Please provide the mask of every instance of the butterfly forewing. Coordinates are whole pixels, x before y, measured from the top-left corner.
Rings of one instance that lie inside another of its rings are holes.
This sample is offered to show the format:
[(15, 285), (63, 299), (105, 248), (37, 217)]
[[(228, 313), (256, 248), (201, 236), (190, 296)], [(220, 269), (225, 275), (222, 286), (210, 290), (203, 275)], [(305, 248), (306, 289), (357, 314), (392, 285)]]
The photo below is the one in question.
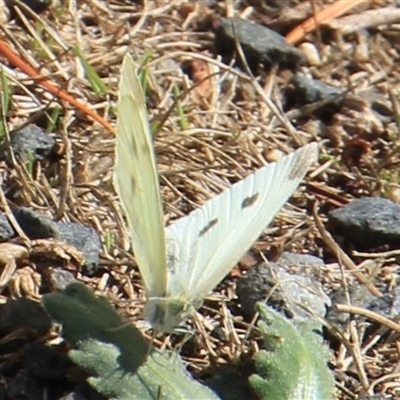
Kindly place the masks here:
[(207, 202), (201, 207), (182, 219), (178, 220), (167, 228), (168, 236), (172, 237), (180, 244), (176, 247), (180, 253), (176, 257), (178, 261), (175, 272), (187, 296), (194, 300), (204, 297), (223, 279), (244, 254), (254, 243), (296, 189), (310, 166), (317, 158), (317, 143), (312, 143), (259, 170)]
[(119, 92), (116, 145), (116, 163), (114, 175), (114, 183), (127, 218), (132, 237), (132, 245), (137, 263), (139, 267), (148, 297), (161, 297), (165, 295), (167, 276), (165, 240), (162, 206), (159, 188), (159, 183), (152, 140), (148, 120), (144, 95), (138, 79), (132, 58), (128, 54), (124, 59), (121, 74)]

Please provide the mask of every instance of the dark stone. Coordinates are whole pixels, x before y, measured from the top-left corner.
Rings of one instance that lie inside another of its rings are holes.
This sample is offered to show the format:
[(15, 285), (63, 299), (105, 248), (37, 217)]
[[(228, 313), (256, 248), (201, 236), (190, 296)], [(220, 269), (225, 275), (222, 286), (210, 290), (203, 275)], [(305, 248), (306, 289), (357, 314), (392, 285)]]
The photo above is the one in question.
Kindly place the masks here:
[(0, 242), (4, 242), (8, 241), (16, 235), (14, 230), (9, 221), (5, 213), (0, 213)]
[(12, 399), (25, 400), (36, 400), (43, 399), (46, 391), (44, 383), (35, 378), (30, 375), (25, 371), (20, 371), (10, 383), (8, 387), (8, 398)]
[(59, 291), (63, 290), (70, 284), (76, 281), (75, 276), (69, 271), (62, 268), (56, 268), (48, 268), (46, 271), (45, 278), (47, 283), (50, 288), (50, 292)]
[(237, 283), (237, 293), (239, 301), (247, 318), (251, 319), (254, 314), (256, 302), (268, 300), (268, 305), (279, 311), (284, 312), (291, 317), (302, 318), (310, 318), (310, 314), (297, 304), (301, 304), (309, 309), (317, 315), (324, 316), (326, 312), (326, 305), (330, 304), (330, 300), (323, 291), (321, 285), (315, 277), (318, 273), (318, 271), (324, 264), (322, 260), (314, 256), (291, 253), (284, 253), (275, 263), (261, 264), (249, 270)]
[(276, 291), (272, 291), (276, 281), (271, 270), (267, 264), (260, 264), (253, 267), (236, 282), (236, 293), (238, 297), (238, 301), (243, 310), (245, 317), (249, 320), (251, 320), (255, 313), (255, 307), (257, 302), (263, 302), (268, 296), (269, 300), (269, 305), (278, 310), (282, 310), (284, 306), (282, 297), (276, 295)]
[(48, 332), (51, 327), (51, 320), (41, 304), (37, 302), (24, 298), (20, 298), (15, 300), (8, 300), (5, 304), (0, 306), (0, 330), (1, 334), (7, 334), (15, 331), (21, 328), (26, 328), (35, 332), (39, 335), (43, 335)]
[(42, 129), (35, 125), (28, 125), (17, 131), (10, 133), (10, 144), (15, 154), (20, 156), (23, 160), (42, 160), (48, 158), (52, 155), (55, 143), (55, 139)]
[(57, 353), (50, 347), (43, 344), (38, 344), (34, 343), (28, 345), (24, 348), (25, 362), (28, 372), (33, 376), (45, 380), (66, 381), (67, 370), (72, 364), (65, 353)]
[(350, 203), (338, 209), (331, 211), (328, 216), (330, 226), (334, 232), (341, 235), (349, 242), (359, 249), (366, 249), (378, 247), (383, 245), (400, 246), (400, 206), (389, 200), (378, 197), (366, 197), (351, 201)]
[(66, 395), (60, 398), (59, 400), (107, 400), (106, 398), (102, 396), (96, 391), (86, 383), (82, 383), (84, 384), (78, 384), (73, 392), (69, 393)]
[(25, 207), (14, 210), (14, 215), (26, 235), (31, 239), (37, 239), (54, 238), (73, 246), (84, 254), (85, 258), (85, 265), (88, 269), (92, 269), (96, 268), (99, 262), (99, 256), (101, 248), (101, 241), (99, 236), (93, 228), (74, 223), (60, 222), (54, 221), (42, 214)]
[(34, 211), (26, 207), (21, 207), (13, 211), (14, 216), (24, 232), (31, 240), (40, 239), (52, 238), (56, 238), (57, 232), (55, 222), (45, 215)]
[(322, 267), (325, 265), (323, 260), (315, 256), (308, 254), (303, 254), (288, 252), (283, 252), (282, 254), (276, 262), (277, 264), (291, 266), (298, 266), (313, 267), (317, 268)]
[(248, 399), (252, 398), (251, 392), (248, 381), (248, 377), (232, 370), (232, 369), (222, 367), (217, 370), (213, 377), (209, 379), (204, 382), (210, 389), (217, 393), (221, 400), (235, 400)]
[(0, 400), (7, 400), (7, 389), (4, 383), (0, 382)]
[(260, 63), (267, 67), (276, 63), (283, 68), (294, 68), (301, 64), (305, 64), (305, 58), (303, 53), (295, 47), (290, 45), (286, 42), (284, 37), (264, 26), (241, 19), (237, 18), (223, 19), (216, 29), (215, 34), (215, 45), (217, 52), (223, 56), (229, 62), (236, 49), (236, 43), (239, 43), (243, 51), (249, 66), (255, 72), (258, 65)]
[(293, 76), (291, 81), (292, 87), (287, 90), (286, 96), (287, 100), (286, 105), (288, 108), (295, 107), (302, 107), (308, 104), (319, 102), (323, 102), (314, 113), (318, 115), (322, 113), (326, 117), (327, 113), (332, 114), (339, 111), (343, 103), (344, 97), (344, 90), (329, 85), (321, 81), (310, 78), (301, 73), (295, 73)]
[[(380, 289), (384, 294), (380, 297), (376, 297), (371, 293), (362, 285), (352, 285), (347, 288), (341, 288), (332, 294), (331, 298), (333, 306), (327, 313), (327, 319), (336, 326), (344, 330), (351, 314), (338, 312), (333, 305), (340, 304), (349, 304), (349, 299), (352, 306), (367, 309), (391, 320), (398, 321), (400, 317), (400, 286), (395, 287), (392, 291), (388, 292), (383, 288)], [(357, 320), (365, 320), (365, 317), (356, 315), (351, 318)], [(380, 325), (377, 323), (373, 323), (370, 329), (377, 329)], [(396, 340), (398, 340), (399, 334), (392, 332), (396, 336)]]
[(313, 103), (321, 100), (325, 100), (339, 95), (343, 93), (343, 90), (329, 85), (321, 81), (310, 78), (305, 75), (301, 73), (295, 73), (292, 79), (292, 83), (293, 83), (298, 92), (298, 93), (302, 95), (302, 99), (305, 104)]
[(383, 293), (384, 294), (380, 297), (373, 298), (369, 305), (367, 307), (369, 310), (386, 317), (389, 319), (398, 321), (400, 316), (400, 286), (396, 286), (392, 291)]
[(1, 339), (0, 348), (0, 355), (3, 360), (1, 368), (3, 374), (14, 376), (15, 372), (20, 369), (21, 357), (15, 358), (15, 354), (21, 354), (26, 343), (30, 341), (35, 341), (49, 332), (52, 324), (49, 316), (45, 311), (41, 304), (25, 298), (21, 298), (16, 300), (9, 300), (4, 304), (0, 306), (0, 335)]
[(99, 260), (101, 248), (101, 241), (99, 235), (93, 228), (74, 223), (57, 222), (58, 235), (58, 239), (64, 241), (69, 244), (72, 245), (84, 254), (85, 258), (85, 267), (90, 270), (95, 269), (99, 263)]

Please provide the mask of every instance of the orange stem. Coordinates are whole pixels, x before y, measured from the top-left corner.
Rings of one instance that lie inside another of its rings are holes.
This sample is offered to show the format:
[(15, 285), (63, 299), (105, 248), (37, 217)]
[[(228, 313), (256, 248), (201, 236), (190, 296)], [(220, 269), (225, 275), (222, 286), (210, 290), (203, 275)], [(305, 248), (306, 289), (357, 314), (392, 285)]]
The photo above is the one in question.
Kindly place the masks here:
[(317, 25), (327, 22), (333, 19), (341, 16), (356, 6), (364, 2), (369, 2), (369, 0), (338, 0), (338, 1), (326, 7), (295, 28), (290, 32), (286, 36), (286, 41), (290, 44), (295, 44), (302, 40), (305, 36), (305, 34), (310, 32), (316, 29)]
[(30, 77), (36, 79), (39, 84), (55, 96), (67, 102), (73, 106), (91, 117), (112, 133), (114, 133), (114, 127), (102, 117), (94, 111), (90, 109), (84, 104), (76, 100), (76, 99), (60, 88), (54, 85), (48, 80), (40, 76), (40, 74), (33, 68), (19, 57), (4, 41), (0, 40), (0, 51), (13, 65), (21, 70)]

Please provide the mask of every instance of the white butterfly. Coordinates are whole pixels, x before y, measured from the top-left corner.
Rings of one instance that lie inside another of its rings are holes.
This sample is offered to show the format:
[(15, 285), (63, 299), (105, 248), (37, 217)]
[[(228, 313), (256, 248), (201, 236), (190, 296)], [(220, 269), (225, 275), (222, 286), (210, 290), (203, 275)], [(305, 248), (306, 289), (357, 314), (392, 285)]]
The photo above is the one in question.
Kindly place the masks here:
[(207, 202), (201, 207), (164, 228), (162, 204), (159, 188), (159, 182), (144, 95), (137, 76), (132, 58), (128, 54), (123, 61), (119, 93), (116, 150), (116, 162), (114, 182), (127, 218), (133, 241), (133, 249), (144, 283), (147, 299), (144, 311), (146, 318), (157, 331), (172, 332), (200, 305), (203, 299), (228, 273), (257, 239), (296, 189), (312, 163), (318, 158), (318, 148), (316, 143), (312, 143), (255, 172)]

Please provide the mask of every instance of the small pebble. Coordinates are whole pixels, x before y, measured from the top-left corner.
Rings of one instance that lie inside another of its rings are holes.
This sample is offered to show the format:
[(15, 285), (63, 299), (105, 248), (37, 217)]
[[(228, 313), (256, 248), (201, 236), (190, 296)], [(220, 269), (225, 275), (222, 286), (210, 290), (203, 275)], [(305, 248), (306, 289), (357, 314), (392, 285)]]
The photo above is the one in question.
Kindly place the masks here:
[(272, 30), (262, 25), (250, 22), (246, 20), (237, 18), (223, 19), (215, 32), (215, 46), (219, 54), (228, 62), (232, 57), (236, 50), (237, 42), (241, 46), (247, 62), (251, 70), (255, 71), (260, 63), (267, 67), (277, 63), (282, 68), (286, 68), (293, 69), (300, 65), (304, 64), (306, 60), (303, 53), (295, 47), (287, 43), (284, 37)]
[(400, 205), (386, 199), (378, 197), (363, 197), (365, 198), (356, 199), (344, 206), (335, 210), (331, 211), (328, 215), (330, 229), (335, 233), (343, 236), (345, 240), (351, 243), (357, 248), (361, 250), (372, 249), (384, 245), (394, 246), (396, 247), (400, 246)]
[(320, 66), (322, 63), (319, 52), (316, 46), (312, 43), (308, 42), (303, 42), (299, 47), (300, 49), (304, 54), (310, 66)]

